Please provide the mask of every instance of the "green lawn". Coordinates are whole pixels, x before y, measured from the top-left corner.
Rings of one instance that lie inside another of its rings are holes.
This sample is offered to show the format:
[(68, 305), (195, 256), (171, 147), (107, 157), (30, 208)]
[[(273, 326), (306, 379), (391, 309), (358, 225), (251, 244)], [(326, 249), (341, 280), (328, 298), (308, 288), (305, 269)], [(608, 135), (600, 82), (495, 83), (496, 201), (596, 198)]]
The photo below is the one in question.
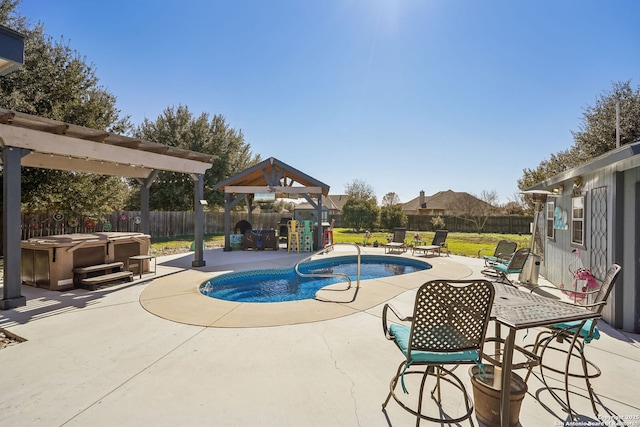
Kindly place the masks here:
[[(479, 253), (483, 255), (491, 255), (500, 239), (515, 241), (519, 247), (529, 247), (531, 235), (486, 234), (472, 233), (455, 233), (449, 232), (447, 242), (450, 253), (463, 256), (478, 257)], [(189, 251), (194, 238), (190, 235), (171, 238), (151, 238), (151, 252), (156, 255), (165, 255)], [(393, 236), (388, 232), (381, 232), (371, 233), (371, 237), (365, 242), (365, 232), (357, 233), (349, 229), (339, 229), (334, 229), (334, 238), (336, 243), (354, 243), (372, 245), (376, 241), (381, 244), (387, 241), (387, 236)], [(205, 248), (223, 247), (224, 243), (224, 235), (205, 235)], [(422, 240), (430, 243), (434, 236), (434, 232), (416, 232), (421, 236)], [(406, 243), (410, 243), (413, 239), (415, 231), (407, 231)]]
[[(446, 240), (450, 253), (463, 256), (478, 257), (479, 251), (481, 251), (481, 255), (492, 255), (499, 240), (505, 239), (513, 241), (517, 243), (519, 247), (529, 247), (531, 235), (490, 234), (468, 233), (454, 233), (450, 232)], [(334, 237), (336, 242), (352, 242), (362, 244), (366, 241), (364, 233), (356, 233), (347, 229), (334, 229)], [(423, 241), (430, 244), (434, 236), (435, 232), (421, 232), (407, 231), (406, 238), (406, 242), (410, 244), (413, 239), (414, 234), (418, 233)], [(387, 242), (387, 236), (392, 237), (393, 233), (387, 232), (372, 233), (366, 244), (370, 246), (376, 241), (381, 244)]]

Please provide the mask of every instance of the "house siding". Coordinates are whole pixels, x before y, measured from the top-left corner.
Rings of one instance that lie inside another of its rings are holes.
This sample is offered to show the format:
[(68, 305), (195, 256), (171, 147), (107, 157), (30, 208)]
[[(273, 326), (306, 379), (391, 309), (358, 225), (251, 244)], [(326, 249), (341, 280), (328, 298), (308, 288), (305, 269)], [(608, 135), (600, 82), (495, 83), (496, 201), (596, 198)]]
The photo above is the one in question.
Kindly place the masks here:
[[(640, 210), (640, 167), (624, 172), (623, 198), (625, 202), (623, 208), (623, 229), (621, 233), (622, 246), (621, 263), (624, 267), (622, 281), (622, 292), (617, 292), (614, 296), (621, 306), (622, 313), (635, 313), (635, 316), (619, 316), (618, 323), (622, 322), (620, 327), (625, 330), (632, 330), (640, 333), (640, 291), (639, 287), (640, 279), (639, 271), (640, 267), (640, 215), (637, 214)], [(631, 238), (624, 238), (626, 236)]]
[[(552, 283), (558, 286), (562, 284), (570, 286), (573, 282), (573, 276), (569, 270), (570, 264), (575, 258), (574, 249), (579, 249), (583, 266), (591, 270), (599, 280), (603, 279), (605, 270), (613, 263), (619, 263), (623, 268), (615, 289), (603, 313), (604, 320), (618, 328), (640, 333), (640, 293), (639, 289), (640, 221), (638, 213), (640, 209), (640, 166), (619, 172), (619, 165), (614, 163), (587, 174), (582, 174), (583, 185), (579, 192), (585, 196), (585, 238), (583, 248), (571, 244), (571, 203), (574, 176), (553, 186), (563, 186), (563, 194), (554, 198), (557, 207), (567, 212), (567, 229), (563, 230), (555, 229), (555, 239), (544, 238), (544, 250), (541, 274)], [(545, 225), (540, 231), (542, 236), (546, 236), (546, 221), (540, 221)], [(546, 220), (546, 210), (542, 210)]]

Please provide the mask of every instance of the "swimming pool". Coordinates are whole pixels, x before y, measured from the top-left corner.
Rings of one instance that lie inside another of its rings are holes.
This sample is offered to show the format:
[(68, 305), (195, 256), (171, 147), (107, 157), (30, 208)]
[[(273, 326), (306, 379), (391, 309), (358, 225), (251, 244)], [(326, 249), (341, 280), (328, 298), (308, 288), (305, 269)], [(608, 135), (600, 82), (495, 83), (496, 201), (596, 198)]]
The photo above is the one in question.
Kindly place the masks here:
[[(338, 278), (317, 278), (301, 277), (296, 274), (294, 267), (289, 268), (256, 270), (228, 273), (210, 279), (200, 285), (200, 292), (204, 295), (218, 299), (239, 302), (279, 302), (312, 299), (318, 290), (329, 285), (346, 281)], [(411, 273), (431, 268), (431, 265), (421, 260), (392, 256), (368, 255), (361, 255), (361, 280), (373, 279)], [(340, 273), (347, 274), (355, 283), (357, 267), (357, 255), (349, 255), (313, 260), (300, 264), (299, 269), (301, 273)]]

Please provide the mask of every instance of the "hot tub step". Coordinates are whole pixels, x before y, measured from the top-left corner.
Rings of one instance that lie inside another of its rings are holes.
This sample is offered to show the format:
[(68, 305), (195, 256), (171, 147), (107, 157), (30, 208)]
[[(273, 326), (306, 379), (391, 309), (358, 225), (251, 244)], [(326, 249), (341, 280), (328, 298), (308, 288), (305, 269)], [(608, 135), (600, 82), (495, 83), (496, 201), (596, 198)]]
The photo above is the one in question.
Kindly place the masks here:
[(105, 284), (112, 282), (120, 281), (125, 279), (130, 282), (133, 281), (133, 273), (130, 271), (122, 271), (88, 278), (81, 279), (81, 287), (90, 289), (95, 290), (98, 285)]
[(74, 285), (77, 287), (83, 287), (83, 280), (102, 276), (113, 273), (123, 272), (124, 262), (113, 262), (111, 263), (99, 264), (95, 265), (73, 268), (74, 278)]
[(110, 270), (115, 271), (121, 271), (123, 267), (124, 263), (122, 262), (115, 262), (111, 263), (83, 267), (74, 268), (74, 273), (79, 274), (86, 274), (90, 273)]

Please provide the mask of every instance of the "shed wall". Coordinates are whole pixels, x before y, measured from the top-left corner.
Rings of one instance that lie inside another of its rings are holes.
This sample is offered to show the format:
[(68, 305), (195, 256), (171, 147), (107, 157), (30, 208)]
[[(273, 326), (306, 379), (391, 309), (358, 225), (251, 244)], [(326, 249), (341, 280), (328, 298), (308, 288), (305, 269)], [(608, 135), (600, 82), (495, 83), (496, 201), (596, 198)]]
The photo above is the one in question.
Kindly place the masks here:
[[(583, 186), (577, 191), (585, 196), (585, 246), (577, 246), (571, 243), (571, 201), (573, 193), (573, 178), (562, 182), (563, 194), (550, 200), (555, 200), (556, 208), (567, 211), (567, 229), (555, 229), (555, 239), (544, 238), (544, 255), (540, 273), (555, 285), (571, 285), (574, 279), (570, 271), (570, 264), (575, 258), (574, 250), (579, 249), (583, 266), (591, 270), (599, 280), (603, 279), (607, 267), (614, 263), (622, 265), (623, 271), (616, 285), (616, 289), (603, 313), (604, 320), (616, 327), (640, 333), (640, 323), (639, 262), (640, 220), (637, 213), (640, 208), (640, 166), (619, 173), (613, 165), (582, 176)], [(544, 226), (541, 232), (546, 236), (547, 217), (544, 209)]]

